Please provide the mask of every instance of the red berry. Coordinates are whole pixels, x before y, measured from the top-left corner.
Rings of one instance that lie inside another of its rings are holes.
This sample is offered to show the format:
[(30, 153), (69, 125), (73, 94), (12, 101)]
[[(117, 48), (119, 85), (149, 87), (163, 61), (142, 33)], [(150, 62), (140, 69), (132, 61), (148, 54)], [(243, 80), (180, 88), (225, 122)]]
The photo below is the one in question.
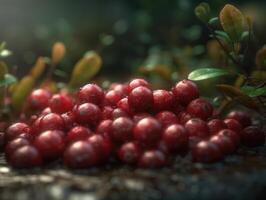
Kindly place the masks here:
[(181, 125), (175, 124), (173, 124), (169, 126), (163, 131), (162, 140), (165, 144), (166, 145), (168, 150), (171, 151), (178, 151), (186, 149), (188, 145), (188, 140), (189, 136), (187, 130)]
[(44, 132), (43, 132), (35, 138), (34, 142), (33, 143), (43, 157), (44, 158), (49, 160), (52, 159), (59, 158), (63, 152), (65, 147), (64, 140), (61, 136), (65, 134), (61, 131), (57, 130), (49, 130)]
[(225, 129), (227, 128), (226, 124), (222, 121), (224, 120), (217, 119), (213, 119), (208, 122), (208, 126), (210, 131), (210, 134), (213, 135), (219, 132), (220, 130)]
[(132, 120), (129, 118), (125, 117), (121, 117), (116, 119), (112, 122), (111, 131), (111, 137), (113, 141), (118, 142), (118, 143), (125, 142), (129, 141), (132, 137), (132, 132), (134, 124)]
[(209, 141), (200, 141), (192, 150), (192, 158), (194, 162), (209, 163), (215, 162), (220, 160), (222, 157), (222, 153), (218, 146), (214, 143)]
[(136, 164), (138, 161), (141, 155), (141, 149), (136, 143), (132, 142), (128, 142), (128, 143), (123, 144), (118, 151), (118, 156), (120, 160), (124, 163), (129, 164)]
[(67, 133), (66, 138), (66, 142), (69, 143), (75, 142), (79, 140), (85, 140), (91, 136), (93, 134), (90, 129), (87, 128), (82, 126), (76, 126), (74, 127)]
[(64, 126), (66, 130), (70, 130), (75, 124), (75, 117), (73, 113), (74, 112), (69, 112), (61, 114), (61, 116), (64, 122)]
[(174, 102), (174, 98), (172, 93), (168, 91), (164, 90), (156, 90), (154, 91), (153, 92), (153, 101), (154, 103), (153, 108), (155, 112), (158, 112), (166, 110), (172, 110), (172, 109)]
[(49, 107), (50, 107), (52, 112), (60, 114), (67, 112), (71, 110), (72, 110), (73, 106), (73, 101), (70, 96), (69, 96), (65, 94), (54, 94), (50, 100), (49, 103)]
[(128, 102), (128, 98), (124, 98), (122, 99), (117, 103), (117, 107), (121, 109), (126, 112), (126, 113), (131, 114), (132, 112), (129, 106)]
[(5, 133), (4, 132), (0, 132), (0, 152), (5, 145)]
[(151, 114), (147, 113), (138, 113), (133, 116), (133, 121), (136, 123), (145, 118), (149, 117), (153, 117)]
[(213, 112), (213, 108), (211, 104), (206, 100), (201, 98), (199, 98), (190, 102), (186, 109), (187, 113), (191, 115), (193, 117), (199, 118), (203, 120), (205, 120), (211, 117)]
[(237, 147), (240, 143), (240, 136), (235, 132), (229, 129), (223, 129), (222, 131), (221, 129), (218, 133), (218, 135), (223, 135), (229, 137), (236, 145)]
[(129, 81), (128, 88), (128, 93), (129, 93), (134, 89), (140, 86), (144, 86), (145, 87), (150, 88), (150, 86), (148, 82), (146, 80), (142, 79), (133, 79), (130, 83)]
[(52, 113), (45, 115), (37, 119), (36, 120), (33, 125), (34, 128), (37, 128), (39, 133), (48, 130), (64, 130), (65, 127), (63, 118), (59, 115), (55, 113)]
[(46, 115), (52, 113), (51, 108), (49, 107), (47, 107), (43, 109), (41, 113), (41, 115)]
[(105, 95), (104, 99), (105, 105), (114, 107), (115, 106), (116, 106), (118, 102), (122, 99), (122, 95), (118, 92), (114, 90), (109, 90), (111, 91), (108, 91)]
[(164, 153), (158, 150), (151, 150), (144, 152), (140, 158), (139, 161), (138, 165), (143, 168), (158, 168), (162, 167), (166, 165), (166, 157)]
[(193, 100), (199, 97), (199, 91), (195, 83), (191, 81), (187, 80), (184, 80), (177, 83), (172, 90), (174, 96), (177, 101), (183, 105), (187, 105), (188, 104)]
[(68, 147), (67, 148), (64, 153), (64, 164), (71, 168), (87, 168), (93, 166), (95, 166), (98, 162), (98, 160), (96, 152), (93, 146), (87, 141), (78, 141), (73, 143)]
[(193, 149), (199, 142), (203, 141), (203, 139), (199, 137), (195, 136), (190, 136), (189, 139), (189, 149)]
[(182, 111), (178, 114), (177, 119), (178, 117), (178, 121), (180, 124), (184, 124), (191, 119), (192, 119), (192, 116), (186, 112), (184, 111)]
[(106, 138), (101, 135), (97, 134), (98, 135), (94, 135), (90, 137), (89, 137), (87, 141), (92, 145), (96, 152), (97, 158), (98, 158), (98, 162), (103, 162), (107, 160), (111, 154), (112, 150), (112, 145), (109, 139)]
[(151, 90), (146, 87), (140, 86), (134, 89), (130, 92), (128, 97), (128, 101), (130, 108), (131, 108), (135, 111), (139, 112), (143, 112), (147, 111), (151, 109), (153, 105), (153, 94)]
[(226, 117), (226, 118), (233, 119), (237, 120), (242, 126), (243, 128), (247, 126), (250, 126), (251, 124), (251, 119), (249, 114), (241, 111), (233, 111), (229, 113)]
[(236, 149), (236, 145), (231, 138), (228, 137), (223, 135), (215, 135), (210, 138), (210, 142), (214, 143), (219, 147), (221, 151), (224, 155), (233, 153)]
[(177, 116), (173, 113), (169, 111), (162, 111), (160, 112), (155, 116), (157, 120), (161, 123), (163, 127), (166, 127), (172, 124), (176, 124), (178, 121)]
[(265, 141), (265, 134), (262, 130), (255, 126), (249, 126), (245, 128), (244, 128), (242, 132), (241, 133), (241, 140), (243, 144), (249, 147), (254, 147), (262, 145), (264, 145)]
[(36, 148), (32, 146), (28, 145), (25, 145), (15, 150), (10, 157), (9, 162), (9, 163), (12, 167), (19, 168), (28, 168), (37, 167), (42, 165), (42, 158), (40, 154)]
[(41, 89), (35, 89), (37, 90), (33, 90), (29, 96), (28, 101), (29, 107), (35, 110), (41, 110), (47, 107), (49, 102), (50, 97), (51, 99), (51, 94), (47, 90)]
[(24, 133), (29, 133), (30, 129), (28, 125), (27, 124), (18, 122), (19, 123), (15, 123), (8, 127), (6, 131), (5, 138), (7, 142), (16, 138), (20, 135)]
[(12, 155), (14, 151), (23, 146), (29, 145), (30, 143), (27, 139), (23, 138), (17, 138), (13, 140), (8, 143), (5, 148), (5, 154), (7, 159)]
[(112, 113), (112, 119), (115, 119), (121, 117), (129, 117), (128, 113), (127, 113), (123, 110), (119, 108), (115, 108)]
[(242, 126), (237, 120), (233, 119), (225, 119), (224, 122), (226, 124), (227, 128), (235, 132), (240, 134), (240, 133), (242, 130)]
[(80, 89), (78, 93), (78, 98), (81, 103), (92, 103), (97, 105), (101, 105), (103, 101), (104, 97), (104, 93), (102, 89), (96, 84), (87, 84)]
[(102, 119), (104, 120), (113, 118), (112, 117), (113, 108), (110, 106), (104, 106), (102, 110)]
[(96, 105), (91, 103), (86, 103), (79, 105), (75, 107), (74, 107), (73, 111), (75, 118), (77, 122), (83, 124), (87, 124), (91, 126), (96, 126), (101, 119), (101, 112), (100, 108)]
[(159, 140), (160, 140), (161, 136), (162, 127), (158, 120), (154, 119), (156, 118), (149, 117), (147, 118), (145, 118), (136, 123), (136, 124), (133, 131), (134, 137), (141, 145), (147, 146), (151, 146), (156, 145)]
[(209, 136), (209, 129), (206, 122), (198, 118), (194, 118), (190, 119), (190, 120), (186, 122), (185, 127), (189, 133), (189, 136), (194, 136), (198, 137), (205, 138)]
[(124, 84), (116, 84), (115, 86), (111, 87), (110, 88), (110, 89), (115, 91), (119, 93), (124, 97), (125, 96), (127, 96), (128, 92), (128, 86)]
[(96, 130), (96, 133), (104, 136), (105, 137), (110, 138), (111, 129), (112, 125), (112, 120), (104, 120), (100, 122)]

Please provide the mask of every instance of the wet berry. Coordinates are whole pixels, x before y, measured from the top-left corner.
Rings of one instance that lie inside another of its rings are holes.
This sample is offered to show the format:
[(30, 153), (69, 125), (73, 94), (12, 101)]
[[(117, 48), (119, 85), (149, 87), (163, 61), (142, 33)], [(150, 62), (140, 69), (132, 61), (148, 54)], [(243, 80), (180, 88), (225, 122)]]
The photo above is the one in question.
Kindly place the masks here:
[(240, 133), (242, 130), (242, 126), (237, 120), (233, 119), (225, 119), (224, 122), (226, 124), (227, 128), (235, 132), (240, 134)]
[(241, 142), (245, 145), (249, 147), (254, 147), (264, 145), (265, 141), (265, 132), (262, 131), (262, 130), (255, 126), (249, 126), (245, 128), (244, 128), (241, 133)]
[(224, 130), (220, 130), (218, 133), (218, 135), (223, 135), (228, 137), (238, 146), (240, 143), (240, 138), (239, 134), (238, 134), (235, 132), (229, 129), (222, 129)]
[(247, 126), (250, 126), (251, 124), (251, 118), (249, 114), (245, 112), (239, 111), (233, 111), (229, 113), (226, 117), (226, 118), (233, 119), (237, 120), (242, 126), (243, 128)]
[(101, 121), (97, 127), (96, 132), (96, 133), (104, 136), (105, 137), (110, 138), (110, 134), (112, 125), (112, 120), (104, 120), (102, 121)]
[(79, 140), (85, 140), (91, 136), (93, 134), (90, 129), (87, 128), (83, 126), (77, 126), (73, 127), (70, 131), (69, 130), (66, 136), (66, 141), (67, 143), (71, 143)]
[(129, 93), (134, 89), (140, 86), (144, 86), (145, 87), (150, 88), (150, 86), (148, 82), (146, 80), (142, 79), (133, 79), (133, 80), (129, 82), (128, 87), (128, 93)]
[(161, 123), (163, 127), (166, 127), (172, 124), (174, 124), (178, 123), (178, 121), (177, 117), (173, 112), (167, 111), (162, 111), (158, 113), (157, 113), (155, 117), (156, 117), (157, 120)]
[(60, 114), (67, 112), (71, 110), (72, 110), (73, 106), (73, 101), (71, 97), (66, 94), (54, 94), (50, 100), (49, 102), (49, 106), (52, 112)]
[(200, 119), (196, 118), (194, 118), (190, 119), (190, 120), (186, 122), (185, 127), (187, 130), (189, 134), (189, 136), (194, 136), (198, 137), (205, 138), (209, 136), (209, 130), (208, 126), (206, 122)]
[(201, 98), (199, 98), (190, 102), (186, 109), (186, 112), (192, 116), (192, 117), (199, 118), (203, 120), (205, 120), (211, 117), (213, 112), (213, 108), (211, 104), (206, 100)]
[(112, 117), (113, 108), (110, 106), (104, 106), (102, 109), (102, 120), (111, 119)]
[(128, 143), (123, 144), (118, 151), (118, 156), (121, 161), (126, 164), (136, 164), (138, 161), (141, 155), (141, 148), (136, 143), (132, 142), (128, 142)]
[(129, 117), (128, 113), (123, 110), (119, 108), (115, 108), (112, 113), (112, 119), (115, 119), (121, 117)]
[(28, 103), (31, 109), (37, 110), (41, 110), (47, 107), (49, 102), (50, 97), (51, 99), (51, 94), (47, 90), (41, 89), (35, 89), (37, 90), (33, 90), (29, 96), (28, 101)]
[(140, 86), (138, 87), (133, 89), (129, 94), (128, 99), (128, 103), (130, 107), (134, 111), (139, 112), (143, 112), (147, 111), (151, 109), (153, 105), (153, 95), (152, 91), (148, 88), (146, 87)]
[(182, 111), (178, 114), (177, 119), (178, 117), (178, 121), (180, 124), (184, 124), (188, 121), (193, 118), (191, 115), (184, 111)]
[(153, 106), (153, 110), (156, 112), (158, 112), (166, 110), (171, 110), (173, 106), (174, 102), (174, 98), (172, 93), (168, 91), (164, 90), (157, 90), (153, 91), (153, 102), (154, 102)]
[(224, 135), (215, 135), (210, 138), (210, 142), (214, 143), (220, 148), (221, 152), (225, 155), (233, 153), (236, 149), (236, 145), (231, 138), (228, 137)]
[(39, 118), (33, 123), (37, 123), (32, 127), (36, 126), (35, 128), (37, 129), (38, 133), (48, 130), (64, 130), (65, 126), (63, 118), (58, 114), (54, 113), (51, 113), (40, 117), (40, 120)]
[(162, 167), (166, 165), (166, 155), (162, 152), (158, 150), (151, 150), (144, 152), (141, 156), (138, 163), (139, 167), (146, 168), (158, 168)]
[(103, 101), (104, 97), (104, 93), (102, 89), (96, 84), (87, 84), (80, 89), (78, 93), (78, 98), (81, 104), (82, 103), (92, 103), (97, 105), (101, 105)]
[(210, 131), (210, 134), (213, 135), (219, 132), (220, 130), (225, 129), (227, 128), (226, 124), (222, 121), (224, 120), (218, 119), (213, 119), (208, 122), (208, 126)]
[(116, 119), (112, 122), (111, 131), (111, 136), (112, 140), (118, 143), (126, 142), (132, 139), (132, 132), (134, 124), (132, 120), (129, 118), (125, 117), (121, 117)]
[(23, 138), (17, 138), (13, 140), (8, 143), (5, 148), (5, 154), (7, 159), (12, 155), (15, 150), (23, 146), (29, 145), (30, 143), (27, 139)]
[(18, 122), (19, 123), (15, 123), (8, 127), (6, 131), (5, 137), (6, 141), (8, 141), (12, 140), (16, 138), (20, 135), (24, 133), (29, 133), (30, 129), (28, 125), (24, 123)]
[(107, 106), (112, 106), (112, 107), (116, 106), (118, 102), (122, 99), (122, 94), (121, 94), (118, 92), (114, 90), (112, 90), (108, 91), (105, 95), (104, 100), (104, 104)]

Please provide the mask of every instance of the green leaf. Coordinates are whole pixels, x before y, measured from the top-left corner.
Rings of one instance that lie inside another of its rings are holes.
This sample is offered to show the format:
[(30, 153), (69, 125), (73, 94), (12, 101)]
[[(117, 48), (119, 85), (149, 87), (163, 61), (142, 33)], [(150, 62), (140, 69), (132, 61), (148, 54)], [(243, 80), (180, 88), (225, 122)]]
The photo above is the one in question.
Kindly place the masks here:
[(188, 75), (188, 79), (195, 81), (196, 81), (212, 78), (221, 76), (226, 75), (230, 74), (229, 73), (228, 71), (222, 69), (214, 68), (200, 68), (202, 69), (198, 69), (193, 71)]
[(209, 14), (210, 16), (210, 7), (208, 3), (204, 2), (200, 3), (195, 9), (194, 12), (197, 17), (202, 21), (204, 22), (208, 22), (210, 17)]
[(260, 96), (264, 94), (266, 94), (266, 87), (257, 88), (252, 86), (244, 86), (241, 88), (242, 92), (251, 97), (255, 97)]
[(214, 17), (212, 18), (208, 21), (208, 25), (209, 24), (213, 26), (217, 25), (219, 22), (219, 18), (218, 17)]
[(0, 87), (7, 86), (12, 84), (16, 82), (17, 82), (17, 81), (16, 77), (10, 74), (5, 74), (4, 79), (2, 80), (0, 80)]
[(231, 40), (229, 36), (226, 32), (217, 30), (215, 32), (217, 36), (218, 37), (224, 40), (225, 42), (230, 43), (231, 43)]
[(7, 57), (13, 54), (12, 53), (10, 50), (4, 49), (1, 51), (0, 52), (0, 56), (4, 58), (5, 57)]

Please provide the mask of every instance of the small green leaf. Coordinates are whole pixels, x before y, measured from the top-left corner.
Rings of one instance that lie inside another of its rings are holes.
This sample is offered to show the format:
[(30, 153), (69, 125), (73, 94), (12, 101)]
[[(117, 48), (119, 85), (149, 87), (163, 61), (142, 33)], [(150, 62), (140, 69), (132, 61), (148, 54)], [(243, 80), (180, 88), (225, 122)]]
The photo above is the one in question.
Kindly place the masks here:
[(0, 80), (0, 87), (7, 86), (12, 84), (16, 82), (17, 82), (17, 81), (16, 77), (10, 74), (5, 74), (4, 79), (2, 80)]
[(226, 75), (230, 74), (229, 73), (228, 71), (222, 69), (214, 68), (200, 68), (202, 69), (198, 69), (193, 71), (189, 74), (188, 79), (195, 81), (196, 81), (212, 78), (221, 76)]
[(225, 42), (230, 43), (231, 43), (231, 40), (229, 36), (226, 32), (217, 30), (215, 32), (217, 36), (218, 37), (225, 41)]
[(247, 40), (249, 37), (249, 31), (244, 31), (241, 36), (241, 39), (239, 40), (243, 41)]
[(244, 86), (241, 88), (242, 92), (243, 92), (247, 95), (251, 97), (255, 97), (260, 96), (264, 94), (266, 94), (266, 87), (257, 88), (252, 86)]
[(210, 17), (209, 14), (210, 16), (210, 7), (208, 3), (203, 2), (201, 3), (195, 8), (194, 12), (197, 17), (202, 21), (204, 22), (208, 22)]
[(214, 17), (212, 18), (208, 21), (208, 25), (209, 24), (213, 26), (220, 24), (219, 23), (219, 18), (218, 17)]

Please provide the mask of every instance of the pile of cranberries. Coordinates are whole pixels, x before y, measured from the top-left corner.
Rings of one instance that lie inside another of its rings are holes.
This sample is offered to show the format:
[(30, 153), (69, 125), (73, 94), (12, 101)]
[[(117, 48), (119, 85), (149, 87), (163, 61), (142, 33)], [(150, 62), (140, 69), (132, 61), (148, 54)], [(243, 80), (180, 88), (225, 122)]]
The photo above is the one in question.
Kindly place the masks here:
[(196, 84), (188, 80), (179, 81), (170, 91), (164, 90), (152, 90), (150, 84), (143, 79), (135, 79), (127, 84), (112, 84), (106, 92), (96, 84), (88, 84), (84, 86), (74, 95), (66, 93), (50, 94), (47, 90), (37, 89), (30, 94), (28, 101), (28, 106), (34, 115), (25, 120), (17, 122), (8, 127), (2, 135), (5, 139), (5, 155), (8, 163), (14, 168), (29, 168), (43, 165), (55, 160), (61, 159), (68, 168), (87, 168), (103, 164), (114, 158), (126, 164), (147, 168), (158, 168), (169, 164), (173, 156), (180, 154), (190, 154), (194, 162), (210, 163), (218, 161), (227, 155), (235, 152), (240, 145), (251, 147), (265, 144), (265, 133), (257, 127), (252, 125), (250, 116), (246, 113), (239, 111), (232, 111), (223, 119), (218, 118), (211, 103), (200, 97)]

